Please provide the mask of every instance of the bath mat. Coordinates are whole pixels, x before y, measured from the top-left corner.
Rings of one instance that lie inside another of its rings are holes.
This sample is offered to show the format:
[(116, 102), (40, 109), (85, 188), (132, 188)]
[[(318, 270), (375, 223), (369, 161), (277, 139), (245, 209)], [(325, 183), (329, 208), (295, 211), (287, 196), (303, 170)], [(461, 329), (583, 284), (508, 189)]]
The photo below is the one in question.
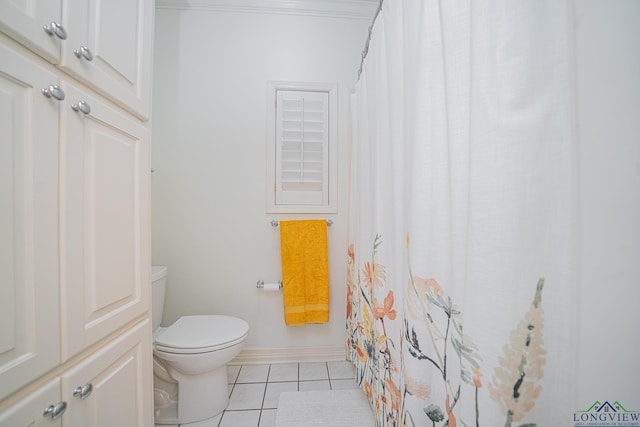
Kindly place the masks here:
[(275, 427), (329, 426), (334, 427), (373, 427), (375, 423), (370, 405), (361, 389), (350, 389), (348, 390), (292, 392), (281, 392), (276, 415)]

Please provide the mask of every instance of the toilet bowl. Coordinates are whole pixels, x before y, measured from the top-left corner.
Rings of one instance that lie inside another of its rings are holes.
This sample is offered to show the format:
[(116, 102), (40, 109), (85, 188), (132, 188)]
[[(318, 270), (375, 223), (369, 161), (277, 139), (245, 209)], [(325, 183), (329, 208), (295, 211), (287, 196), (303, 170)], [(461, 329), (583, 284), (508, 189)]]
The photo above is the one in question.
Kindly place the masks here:
[(153, 315), (154, 395), (155, 425), (171, 425), (193, 423), (213, 417), (223, 411), (229, 403), (226, 364), (239, 353), (248, 334), (249, 326), (244, 320), (229, 316), (219, 315), (199, 315), (183, 316), (167, 328), (160, 327), (166, 282), (167, 267), (153, 266), (152, 271)]

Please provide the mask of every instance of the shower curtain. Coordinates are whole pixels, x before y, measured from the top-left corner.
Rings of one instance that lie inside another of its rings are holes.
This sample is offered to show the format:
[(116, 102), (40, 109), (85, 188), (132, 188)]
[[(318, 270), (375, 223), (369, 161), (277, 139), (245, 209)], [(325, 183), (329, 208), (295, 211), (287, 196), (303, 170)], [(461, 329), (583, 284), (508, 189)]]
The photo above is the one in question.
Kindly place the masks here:
[(576, 292), (574, 209), (574, 109), (572, 74), (571, 3), (557, 0), (489, 1), (385, 0), (372, 29), (368, 53), (352, 101), (353, 135), (351, 159), (347, 301), (347, 348), (356, 369), (356, 379), (370, 400), (379, 426), (542, 426), (569, 425), (572, 376), (571, 353), (572, 329), (575, 325), (572, 301)]

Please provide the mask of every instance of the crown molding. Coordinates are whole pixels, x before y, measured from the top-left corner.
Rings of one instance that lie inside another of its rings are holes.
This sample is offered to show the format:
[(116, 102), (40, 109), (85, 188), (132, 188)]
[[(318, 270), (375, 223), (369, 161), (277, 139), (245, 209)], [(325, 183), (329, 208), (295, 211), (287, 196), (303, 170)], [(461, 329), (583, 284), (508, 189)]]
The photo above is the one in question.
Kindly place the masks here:
[(156, 0), (156, 9), (183, 10), (196, 10), (226, 12), (257, 13), (295, 15), (341, 18), (372, 20), (378, 4), (378, 0)]

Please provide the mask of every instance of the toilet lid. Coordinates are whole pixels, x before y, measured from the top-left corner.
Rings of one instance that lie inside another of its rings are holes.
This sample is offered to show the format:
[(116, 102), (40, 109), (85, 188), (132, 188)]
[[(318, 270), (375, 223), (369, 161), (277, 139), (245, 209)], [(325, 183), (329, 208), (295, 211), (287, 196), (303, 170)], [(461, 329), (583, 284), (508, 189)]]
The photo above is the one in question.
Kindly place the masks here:
[(191, 316), (184, 316), (179, 319), (156, 338), (155, 342), (157, 346), (174, 349), (196, 350), (220, 346), (244, 338), (248, 332), (249, 326), (246, 321), (234, 317), (221, 315), (193, 315)]

